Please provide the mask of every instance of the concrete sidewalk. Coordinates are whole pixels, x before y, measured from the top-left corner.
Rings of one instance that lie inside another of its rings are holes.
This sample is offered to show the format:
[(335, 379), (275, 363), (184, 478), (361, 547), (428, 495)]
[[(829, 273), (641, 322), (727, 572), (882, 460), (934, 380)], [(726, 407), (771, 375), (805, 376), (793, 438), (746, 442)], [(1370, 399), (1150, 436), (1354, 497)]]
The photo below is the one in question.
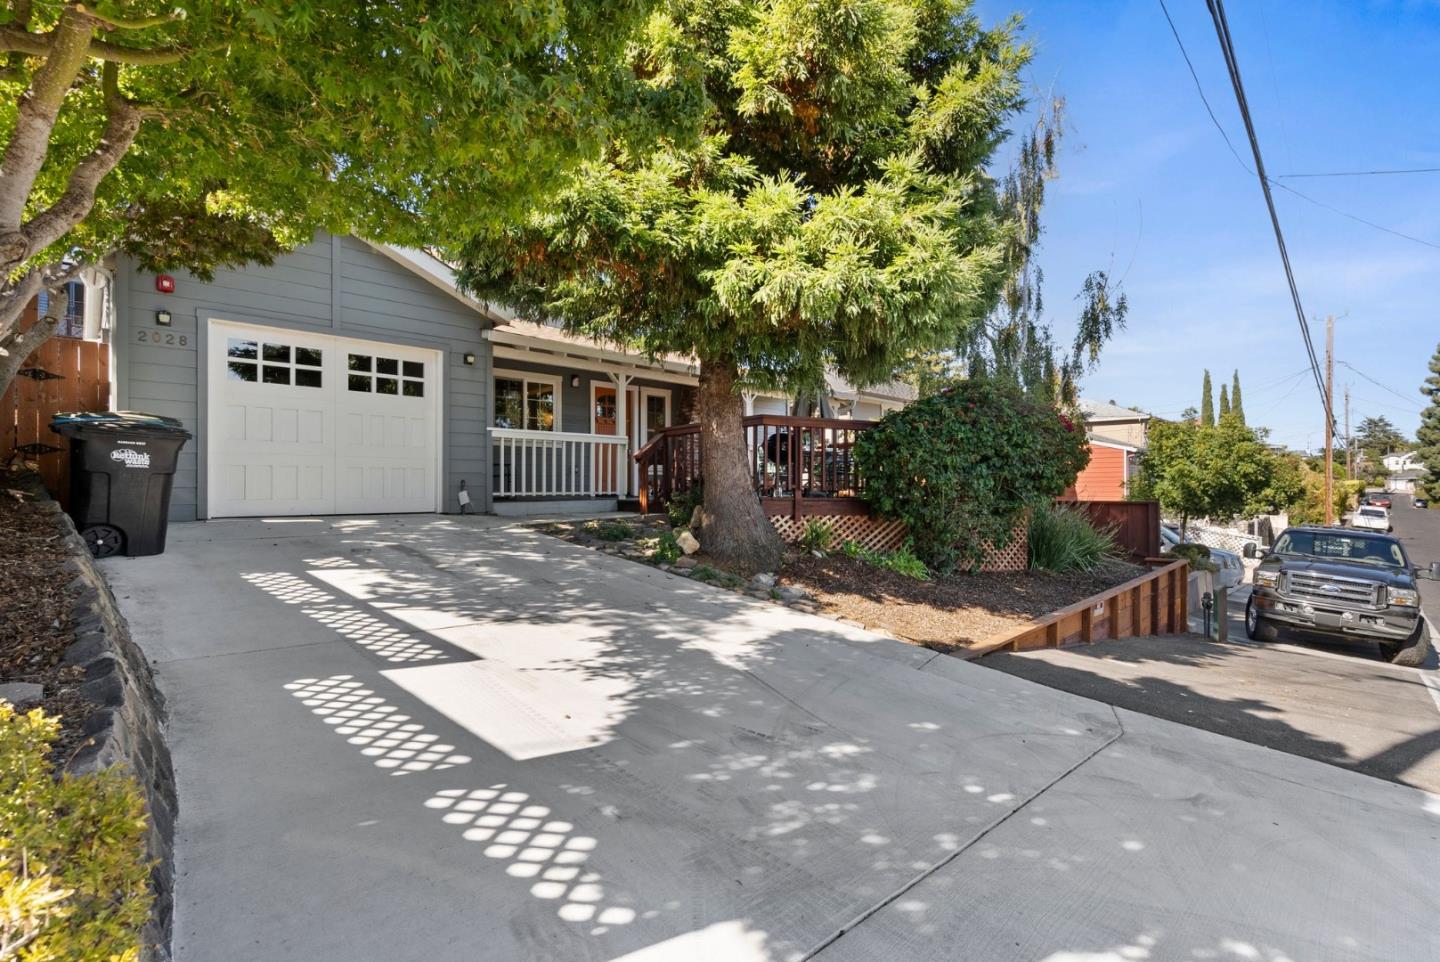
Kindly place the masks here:
[(736, 596), (483, 518), (414, 517), (177, 525), (163, 557), (106, 562), (105, 570), (172, 703), (171, 735), (180, 787), (176, 959), (221, 960), (918, 959), (1434, 959), (1433, 909), (1440, 878), (1440, 800), (1421, 792), (1136, 715), (816, 618)]

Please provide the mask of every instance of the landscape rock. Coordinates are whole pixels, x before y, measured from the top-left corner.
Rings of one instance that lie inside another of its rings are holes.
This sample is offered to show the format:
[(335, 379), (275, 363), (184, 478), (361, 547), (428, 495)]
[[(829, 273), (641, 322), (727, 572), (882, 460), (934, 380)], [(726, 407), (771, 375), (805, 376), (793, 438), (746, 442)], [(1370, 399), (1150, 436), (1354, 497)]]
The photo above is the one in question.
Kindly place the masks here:
[(799, 601), (807, 598), (808, 596), (804, 588), (794, 585), (783, 586), (779, 591), (781, 601), (790, 602)]
[(688, 569), (696, 567), (699, 563), (696, 559), (687, 555), (681, 557), (675, 561), (674, 566), (676, 568)]
[(676, 537), (676, 542), (680, 549), (687, 555), (693, 554), (700, 550), (700, 545), (697, 539), (688, 531), (681, 531)]
[(0, 698), (8, 702), (17, 710), (23, 710), (42, 700), (44, 692), (43, 685), (29, 682), (8, 682), (0, 685)]
[(772, 573), (766, 572), (756, 573), (751, 583), (756, 587), (766, 589), (773, 588), (776, 583), (776, 576)]

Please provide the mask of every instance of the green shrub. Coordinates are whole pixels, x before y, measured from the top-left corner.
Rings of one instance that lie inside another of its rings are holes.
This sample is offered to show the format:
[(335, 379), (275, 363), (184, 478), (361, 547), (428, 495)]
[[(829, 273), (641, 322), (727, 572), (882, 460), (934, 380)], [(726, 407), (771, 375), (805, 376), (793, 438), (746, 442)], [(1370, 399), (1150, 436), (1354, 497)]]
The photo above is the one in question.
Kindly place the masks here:
[(625, 521), (608, 520), (610, 521), (591, 521), (586, 526), (592, 535), (603, 541), (624, 541), (635, 537), (635, 527)]
[(683, 553), (673, 532), (666, 531), (659, 536), (655, 550), (652, 557), (658, 563), (672, 564), (680, 558)]
[(0, 905), (0, 943), (12, 946), (29, 942), (14, 957), (27, 960), (64, 960), (76, 962), (132, 962), (137, 959), (141, 928), (147, 920), (152, 897), (144, 841), (146, 818), (142, 793), (132, 778), (113, 770), (79, 776), (55, 776), (49, 755), (59, 722), (37, 710), (19, 716), (8, 703), (0, 702)]
[(1044, 505), (1033, 509), (1028, 527), (1028, 556), (1030, 568), (1054, 571), (1090, 570), (1117, 554), (1114, 527), (1097, 529), (1082, 510), (1073, 507)]
[(672, 494), (667, 506), (667, 516), (672, 526), (677, 529), (688, 527), (692, 520), (695, 509), (703, 504), (703, 490), (698, 484), (688, 490)]
[(834, 539), (835, 529), (833, 523), (819, 519), (813, 518), (806, 522), (798, 543), (805, 551), (825, 551), (829, 549)]
[(915, 555), (909, 543), (894, 552), (881, 552), (866, 548), (855, 541), (847, 539), (840, 546), (840, 552), (847, 557), (859, 560), (867, 564), (919, 580), (929, 580), (930, 572), (926, 565)]
[(875, 428), (859, 433), (854, 451), (864, 480), (864, 497), (879, 514), (906, 522), (916, 556), (941, 574), (958, 567), (975, 568), (984, 558), (988, 545), (1006, 546), (1027, 509), (1050, 502), (1065, 491), (1089, 459), (1085, 431), (1053, 408), (1027, 400), (1015, 387), (976, 377), (885, 416)]
[(1189, 563), (1191, 570), (1198, 571), (1215, 571), (1219, 568), (1211, 559), (1211, 552), (1209, 547), (1203, 544), (1183, 543), (1173, 547), (1169, 553), (1172, 558), (1183, 559)]

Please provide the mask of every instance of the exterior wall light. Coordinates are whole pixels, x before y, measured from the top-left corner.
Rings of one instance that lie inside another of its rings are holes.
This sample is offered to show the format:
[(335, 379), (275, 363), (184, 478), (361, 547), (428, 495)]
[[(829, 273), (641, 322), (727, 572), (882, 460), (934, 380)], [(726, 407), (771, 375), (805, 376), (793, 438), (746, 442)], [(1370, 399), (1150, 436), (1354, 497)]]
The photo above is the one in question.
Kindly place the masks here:
[(580, 376), (576, 374), (572, 374), (570, 378), (570, 387), (580, 387)]
[(476, 363), (476, 354), (472, 352), (467, 352), (463, 354), (462, 361), (465, 366), (474, 366)]
[(166, 310), (157, 310), (155, 313), (155, 323), (159, 326), (169, 327), (172, 323), (172, 315), (170, 311)]

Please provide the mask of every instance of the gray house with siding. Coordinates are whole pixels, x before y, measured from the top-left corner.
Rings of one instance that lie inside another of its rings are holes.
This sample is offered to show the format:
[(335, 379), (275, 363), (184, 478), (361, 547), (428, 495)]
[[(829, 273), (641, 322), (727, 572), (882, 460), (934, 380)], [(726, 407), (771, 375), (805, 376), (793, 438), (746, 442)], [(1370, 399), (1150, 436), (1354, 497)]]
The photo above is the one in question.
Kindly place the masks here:
[[(500, 513), (612, 509), (637, 494), (640, 481), (631, 455), (658, 429), (692, 420), (697, 372), (691, 360), (677, 356), (655, 360), (523, 319), (459, 293), (449, 267), (425, 253), (324, 234), (272, 264), (220, 270), (207, 282), (181, 272), (169, 277), (144, 272), (123, 255), (114, 265), (111, 297), (114, 407), (176, 417), (195, 436), (182, 453), (171, 502), (172, 520), (250, 516), (459, 511), (464, 491), (473, 510)], [(875, 417), (910, 400), (903, 385), (864, 390), (838, 383), (831, 388), (835, 403), (852, 416)], [(746, 396), (747, 411), (780, 413), (786, 399)]]

